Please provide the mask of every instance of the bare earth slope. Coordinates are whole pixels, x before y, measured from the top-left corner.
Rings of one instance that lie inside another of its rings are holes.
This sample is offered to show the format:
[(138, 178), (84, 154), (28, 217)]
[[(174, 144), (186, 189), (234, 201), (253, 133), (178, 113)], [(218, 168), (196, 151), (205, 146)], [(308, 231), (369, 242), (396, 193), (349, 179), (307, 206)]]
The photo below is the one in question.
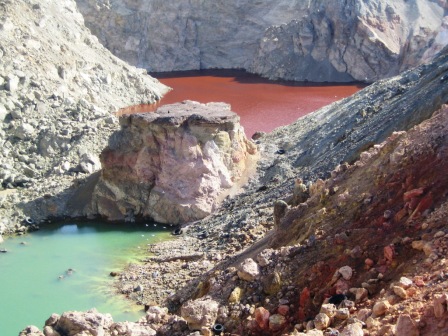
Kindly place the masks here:
[[(76, 171), (82, 175), (99, 169), (98, 153), (104, 147), (111, 132), (117, 128), (117, 120), (113, 115), (119, 108), (140, 103), (151, 103), (160, 98), (168, 88), (146, 74), (145, 70), (135, 68), (118, 59), (103, 47), (84, 25), (82, 15), (78, 12), (74, 1), (30, 1), (17, 0), (13, 1), (0, 1), (0, 169), (0, 234), (16, 225), (20, 226), (25, 216), (12, 205), (66, 188), (73, 180)], [(3, 188), (16, 191), (16, 193), (2, 192)], [(26, 215), (34, 217), (33, 212)]]
[[(171, 246), (167, 254), (151, 259), (143, 266), (136, 266), (120, 276), (123, 292), (152, 306), (143, 293), (134, 291), (138, 283), (148, 289), (146, 295), (160, 290), (158, 278), (163, 278), (162, 286), (180, 287), (187, 276), (195, 279), (167, 300), (172, 309), (181, 307), (177, 312), (181, 317), (169, 314), (165, 309), (153, 306), (149, 308), (147, 315), (137, 323), (112, 323), (111, 319), (94, 311), (86, 313), (72, 312), (53, 317), (47, 322), (46, 331), (72, 335), (74, 330), (88, 330), (107, 335), (128, 335), (138, 331), (151, 335), (189, 335), (195, 330), (207, 336), (213, 324), (218, 323), (228, 332), (234, 335), (446, 335), (448, 331), (446, 252), (448, 248), (448, 231), (446, 219), (448, 212), (448, 178), (445, 173), (448, 167), (448, 108), (444, 105), (433, 117), (406, 132), (395, 132), (384, 141), (363, 152), (353, 165), (345, 164), (338, 166), (326, 181), (318, 180), (310, 187), (308, 199), (296, 205), (291, 199), (283, 214), (270, 217), (263, 216), (261, 204), (256, 202), (248, 205), (260, 215), (246, 230), (229, 231), (227, 243), (223, 244), (224, 231), (219, 239), (214, 231), (211, 238), (193, 246), (203, 253), (177, 254), (192, 241), (195, 226), (206, 224), (206, 220), (191, 227), (187, 236), (152, 249), (158, 253)], [(251, 244), (257, 231), (264, 231), (266, 226), (273, 227), (266, 237), (235, 258), (219, 263), (223, 256), (231, 257), (232, 247)], [(228, 208), (215, 216), (222, 221), (231, 214)], [(40, 335), (36, 328), (30, 328), (21, 335)]]

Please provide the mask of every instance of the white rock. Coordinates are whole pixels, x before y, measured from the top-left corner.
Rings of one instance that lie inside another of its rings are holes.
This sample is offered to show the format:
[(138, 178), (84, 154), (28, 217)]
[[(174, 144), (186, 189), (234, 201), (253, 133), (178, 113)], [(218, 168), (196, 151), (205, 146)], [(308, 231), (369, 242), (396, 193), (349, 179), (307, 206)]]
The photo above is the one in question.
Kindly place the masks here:
[(341, 336), (363, 336), (364, 334), (364, 332), (362, 328), (362, 324), (360, 323), (354, 323), (346, 326), (341, 333)]
[(349, 266), (342, 266), (338, 271), (345, 280), (350, 280), (352, 278), (353, 272), (352, 268)]
[(31, 125), (27, 123), (24, 123), (20, 125), (15, 129), (14, 136), (16, 137), (23, 140), (34, 135), (35, 131), (35, 128)]
[(404, 288), (406, 289), (410, 287), (411, 285), (412, 287), (413, 282), (412, 280), (406, 277), (400, 277), (398, 284), (399, 286)]
[(216, 301), (209, 299), (196, 299), (198, 300), (188, 301), (181, 306), (181, 315), (187, 322), (190, 330), (200, 330), (203, 326), (209, 327), (213, 325), (217, 317), (218, 309), (218, 304)]
[(0, 103), (0, 122), (4, 121), (6, 117), (8, 114), (8, 112), (6, 108), (3, 104)]
[(331, 319), (330, 321), (330, 319), (327, 315), (323, 313), (318, 313), (314, 319), (314, 324), (315, 328), (319, 330), (323, 330), (329, 327)]
[(240, 279), (251, 282), (255, 280), (255, 279), (259, 277), (260, 273), (259, 265), (252, 259), (251, 258), (247, 258), (242, 262), (238, 268), (237, 274)]
[(376, 316), (381, 316), (385, 314), (387, 312), (391, 305), (390, 304), (387, 300), (383, 300), (383, 301), (376, 302), (374, 306), (373, 307), (372, 311), (375, 317)]

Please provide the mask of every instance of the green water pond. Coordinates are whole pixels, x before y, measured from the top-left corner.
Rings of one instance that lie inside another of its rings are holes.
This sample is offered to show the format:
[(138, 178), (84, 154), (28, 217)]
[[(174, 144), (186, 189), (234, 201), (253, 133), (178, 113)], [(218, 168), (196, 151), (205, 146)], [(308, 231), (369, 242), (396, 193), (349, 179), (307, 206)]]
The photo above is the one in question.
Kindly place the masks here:
[(142, 306), (137, 306), (114, 292), (113, 278), (109, 275), (111, 271), (119, 271), (132, 262), (138, 262), (144, 255), (149, 244), (169, 239), (171, 228), (151, 223), (145, 224), (68, 223), (47, 225), (40, 230), (31, 234), (6, 239), (0, 246), (0, 250), (5, 248), (7, 253), (0, 253), (0, 335), (11, 336), (18, 335), (20, 331), (28, 325), (35, 325), (42, 330), (45, 321), (51, 314), (74, 310), (83, 311), (94, 308), (103, 313), (110, 313), (116, 321), (136, 321), (144, 314)]

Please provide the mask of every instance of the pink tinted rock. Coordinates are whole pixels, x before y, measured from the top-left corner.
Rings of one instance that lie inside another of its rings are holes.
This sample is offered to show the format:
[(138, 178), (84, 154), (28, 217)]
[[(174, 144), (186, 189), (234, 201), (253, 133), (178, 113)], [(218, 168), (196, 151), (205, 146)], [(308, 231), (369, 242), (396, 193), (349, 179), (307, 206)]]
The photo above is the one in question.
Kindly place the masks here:
[(417, 324), (408, 314), (403, 314), (398, 317), (398, 318), (395, 330), (395, 336), (419, 336), (420, 334)]
[(387, 300), (383, 300), (383, 301), (376, 302), (374, 306), (373, 307), (372, 311), (375, 317), (376, 316), (381, 316), (385, 314), (387, 312), (391, 305), (390, 304)]
[(267, 310), (263, 307), (258, 307), (257, 309), (256, 307), (254, 314), (255, 320), (260, 328), (263, 329), (267, 329), (269, 325), (269, 321), (270, 315), (269, 311)]
[(433, 303), (434, 309), (434, 315), (438, 318), (444, 317), (443, 316), (447, 310), (447, 304), (448, 296), (445, 292), (444, 294), (438, 294), (434, 295)]
[(288, 315), (289, 311), (289, 306), (287, 305), (280, 305), (277, 310), (278, 314), (285, 316)]
[(128, 211), (137, 216), (149, 217), (158, 222), (174, 224), (184, 223), (204, 218), (215, 210), (221, 200), (249, 174), (248, 170), (258, 158), (256, 146), (246, 138), (237, 114), (230, 111), (230, 106), (223, 103), (213, 103), (205, 104), (189, 101), (181, 103), (161, 106), (156, 112), (129, 115), (120, 117), (121, 130), (115, 134), (114, 140), (101, 154), (102, 173), (93, 193), (91, 204), (87, 205), (83, 210), (88, 215), (101, 215), (111, 220), (123, 220), (129, 216)]

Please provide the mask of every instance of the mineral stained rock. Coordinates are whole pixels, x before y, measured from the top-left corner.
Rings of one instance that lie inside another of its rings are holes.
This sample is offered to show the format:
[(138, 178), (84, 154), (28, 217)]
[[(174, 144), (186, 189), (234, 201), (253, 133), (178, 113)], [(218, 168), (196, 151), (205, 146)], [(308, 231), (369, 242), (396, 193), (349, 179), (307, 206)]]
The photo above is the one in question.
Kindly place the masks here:
[(410, 1), (360, 0), (336, 1), (298, 0), (278, 0), (267, 5), (266, 1), (185, 1), (164, 0), (150, 1), (138, 0), (130, 1), (120, 0), (114, 1), (76, 0), (89, 28), (109, 50), (129, 63), (155, 71), (165, 71), (216, 68), (243, 68), (266, 77), (292, 80), (327, 81), (350, 81), (357, 80), (370, 82), (397, 74), (419, 64), (422, 59), (428, 60), (447, 43), (444, 2), (421, 0)]
[(244, 181), (248, 168), (255, 162), (257, 151), (256, 146), (245, 137), (237, 115), (230, 111), (230, 106), (222, 103), (201, 104), (196, 102), (188, 101), (182, 103), (163, 106), (154, 113), (148, 113), (121, 117), (121, 129), (112, 136), (108, 146), (101, 155), (102, 173), (94, 192), (90, 211), (94, 214), (99, 214), (111, 220), (132, 220), (133, 216), (142, 216), (163, 223), (178, 224), (200, 219), (210, 214), (225, 196), (237, 190), (240, 182)]

